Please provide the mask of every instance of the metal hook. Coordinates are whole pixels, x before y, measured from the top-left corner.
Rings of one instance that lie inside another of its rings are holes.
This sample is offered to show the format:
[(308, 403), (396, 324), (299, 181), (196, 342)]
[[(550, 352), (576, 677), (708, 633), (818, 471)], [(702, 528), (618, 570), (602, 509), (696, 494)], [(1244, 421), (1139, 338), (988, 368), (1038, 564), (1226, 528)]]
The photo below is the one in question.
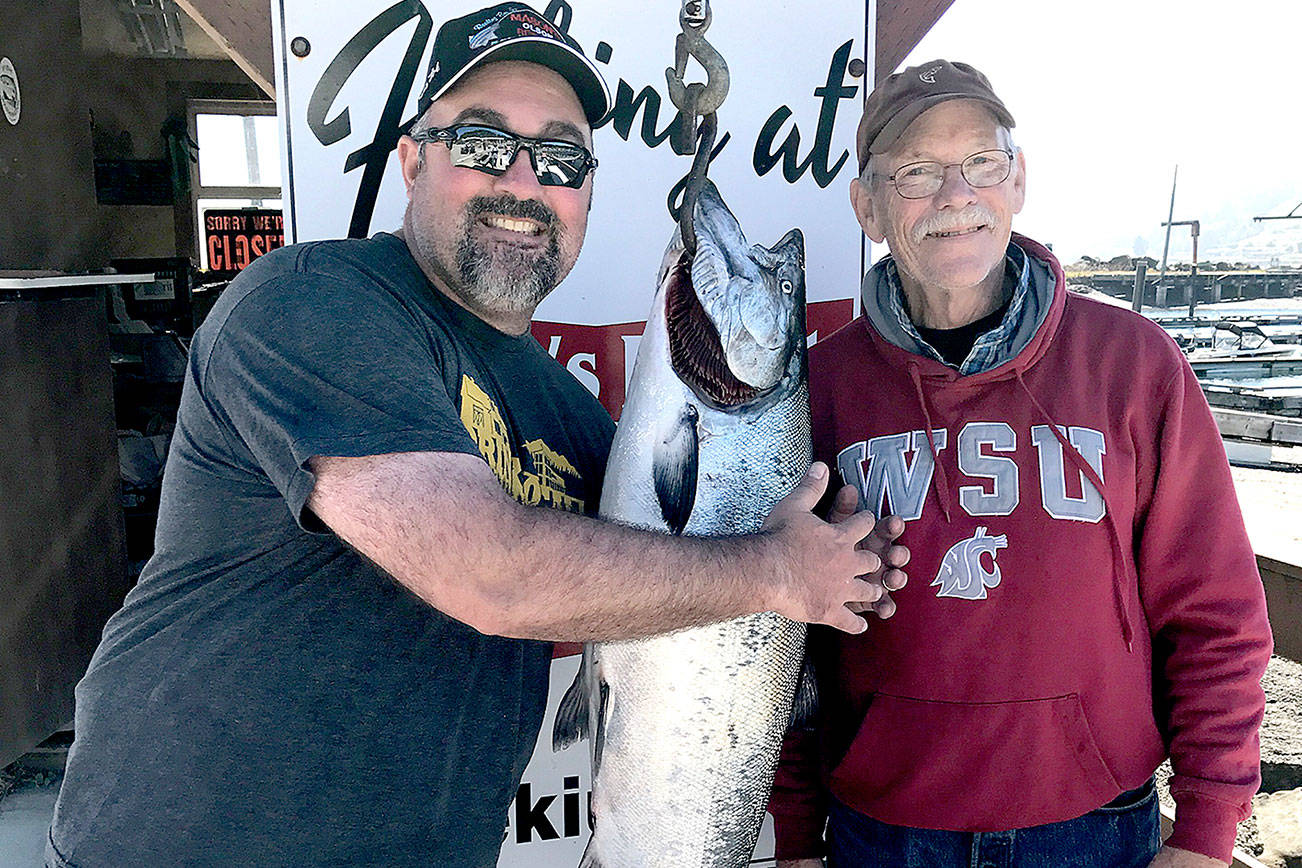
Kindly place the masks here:
[(700, 128), (700, 136), (692, 166), (688, 174), (678, 217), (684, 248), (689, 256), (695, 256), (697, 241), (694, 229), (694, 215), (695, 205), (706, 179), (717, 131), (717, 114), (711, 113), (703, 118)]
[[(677, 36), (675, 47), (675, 68), (666, 69), (666, 78), (670, 97), (676, 107), (686, 112), (691, 107), (697, 115), (705, 115), (717, 110), (726, 97), (730, 86), (730, 78), (728, 68), (721, 54), (708, 43), (701, 33), (688, 28)], [(697, 60), (707, 73), (707, 81), (702, 85), (695, 83), (689, 85), (684, 80), (689, 56)], [(694, 106), (689, 106), (687, 93), (694, 85), (699, 87), (698, 95)]]

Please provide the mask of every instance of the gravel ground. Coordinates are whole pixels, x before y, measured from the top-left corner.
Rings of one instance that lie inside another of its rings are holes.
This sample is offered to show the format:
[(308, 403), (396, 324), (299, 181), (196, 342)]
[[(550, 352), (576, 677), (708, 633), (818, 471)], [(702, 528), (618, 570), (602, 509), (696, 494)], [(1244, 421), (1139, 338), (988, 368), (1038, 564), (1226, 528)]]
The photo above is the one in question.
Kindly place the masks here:
[[(1257, 858), (1270, 868), (1302, 868), (1302, 664), (1275, 655), (1271, 660), (1262, 682), (1266, 698), (1265, 715), (1261, 729), (1263, 786), (1254, 800), (1254, 815), (1240, 825), (1236, 844), (1238, 848)], [(1169, 762), (1158, 770), (1159, 791), (1164, 807), (1174, 808), (1166, 785), (1170, 775)]]

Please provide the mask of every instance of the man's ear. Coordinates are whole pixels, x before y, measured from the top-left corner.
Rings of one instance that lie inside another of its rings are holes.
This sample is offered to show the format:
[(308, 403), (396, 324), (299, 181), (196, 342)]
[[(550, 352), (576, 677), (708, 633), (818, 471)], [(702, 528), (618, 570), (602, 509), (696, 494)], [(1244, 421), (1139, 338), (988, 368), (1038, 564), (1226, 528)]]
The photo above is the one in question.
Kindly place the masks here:
[(871, 191), (858, 177), (851, 180), (849, 192), (851, 204), (857, 219), (865, 234), (875, 243), (882, 243), (885, 238), (882, 223), (876, 209)]
[(1023, 151), (1017, 149), (1013, 170), (1013, 188), (1012, 213), (1019, 213), (1023, 208), (1025, 196), (1026, 174), (1026, 169)]
[(403, 135), (398, 140), (396, 150), (400, 168), (406, 190), (409, 194), (416, 177), (420, 170), (420, 152), (421, 144), (417, 142), (408, 135)]

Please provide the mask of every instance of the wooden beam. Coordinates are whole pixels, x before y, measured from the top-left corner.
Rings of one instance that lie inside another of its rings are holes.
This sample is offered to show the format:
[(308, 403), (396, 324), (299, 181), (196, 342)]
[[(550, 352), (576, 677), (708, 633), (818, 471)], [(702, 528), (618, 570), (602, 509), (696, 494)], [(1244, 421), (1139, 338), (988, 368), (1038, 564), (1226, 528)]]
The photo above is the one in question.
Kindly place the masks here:
[(1302, 566), (1259, 555), (1257, 561), (1266, 595), (1269, 618), (1274, 639), (1276, 654), (1294, 661), (1302, 661)]
[(1293, 418), (1214, 407), (1212, 412), (1222, 436), (1249, 439), (1282, 444), (1302, 444), (1302, 420)]
[(954, 0), (878, 0), (877, 13), (877, 47), (874, 81), (879, 83), (892, 73), (902, 60), (914, 49), (924, 36), (952, 4)]
[(267, 0), (176, 0), (177, 4), (218, 44), (264, 93), (274, 99), (275, 91), (270, 7)]

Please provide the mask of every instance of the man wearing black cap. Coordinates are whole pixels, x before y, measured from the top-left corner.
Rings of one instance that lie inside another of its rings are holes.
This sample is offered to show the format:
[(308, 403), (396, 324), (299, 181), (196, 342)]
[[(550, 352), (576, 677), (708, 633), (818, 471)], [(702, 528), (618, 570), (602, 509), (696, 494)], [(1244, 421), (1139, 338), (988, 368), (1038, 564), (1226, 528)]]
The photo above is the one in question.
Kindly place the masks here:
[(855, 578), (881, 567), (875, 553), (855, 550), (873, 519), (832, 526), (809, 513), (829, 475), (816, 469), (771, 515), (765, 534), (717, 540), (662, 537), (592, 520), (613, 425), (598, 403), (533, 340), (527, 329), (535, 306), (572, 269), (585, 233), (594, 169), (591, 126), (608, 111), (606, 86), (575, 43), (530, 8), (508, 2), (450, 22), (439, 30), (416, 121), (397, 148), (409, 202), (401, 234), (292, 246), (260, 258), (234, 281), (195, 336), (163, 486), (156, 551), (121, 611), (112, 618), (77, 695), (76, 734), (46, 853), (52, 866), (486, 866), (495, 863), (507, 815), (542, 718), (553, 640), (632, 637), (772, 609), (800, 619), (862, 630), (860, 610), (880, 595), (880, 582)]
[[(868, 97), (858, 136), (860, 176), (851, 183), (850, 200), (866, 235), (891, 249), (863, 279), (864, 316), (810, 350), (815, 457), (832, 465), (859, 496), (837, 501), (837, 513), (890, 512), (909, 521), (914, 582), (894, 617), (855, 637), (811, 629), (810, 644), (820, 676), (820, 726), (788, 741), (772, 804), (782, 868), (828, 865), (988, 866), (992, 868), (1225, 865), (1259, 779), (1257, 730), (1264, 706), (1259, 681), (1272, 648), (1263, 595), (1218, 432), (1198, 384), (1178, 348), (1157, 325), (1128, 311), (1068, 294), (1061, 268), (1049, 249), (1010, 230), (1026, 194), (1026, 161), (1011, 139), (1012, 116), (980, 71), (941, 59), (893, 74)], [(1161, 848), (1153, 770), (1170, 755), (1176, 814), (1173, 834)], [(865, 402), (866, 386), (899, 400)]]

